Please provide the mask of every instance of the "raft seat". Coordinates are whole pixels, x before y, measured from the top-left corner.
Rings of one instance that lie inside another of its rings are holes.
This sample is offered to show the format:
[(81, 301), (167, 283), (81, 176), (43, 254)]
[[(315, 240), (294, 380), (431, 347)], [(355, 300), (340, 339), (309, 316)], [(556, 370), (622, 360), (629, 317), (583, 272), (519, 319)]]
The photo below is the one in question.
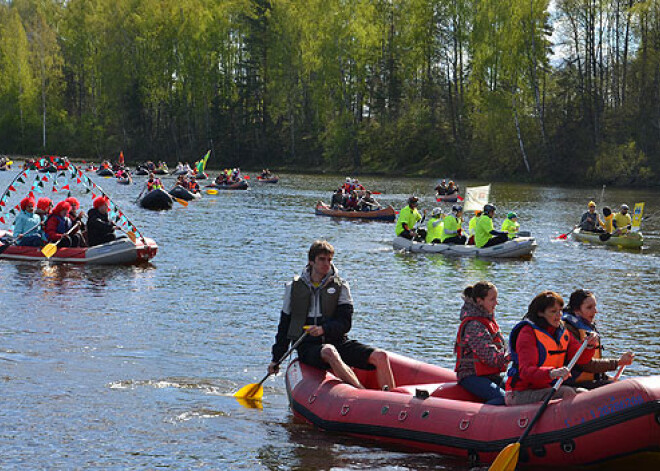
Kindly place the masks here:
[(433, 397), (472, 402), (483, 403), (484, 400), (474, 395), (455, 382), (445, 382), (443, 383), (432, 383), (400, 386), (391, 390), (394, 392), (412, 395), (414, 396), (418, 394), (418, 391), (428, 391), (429, 397)]

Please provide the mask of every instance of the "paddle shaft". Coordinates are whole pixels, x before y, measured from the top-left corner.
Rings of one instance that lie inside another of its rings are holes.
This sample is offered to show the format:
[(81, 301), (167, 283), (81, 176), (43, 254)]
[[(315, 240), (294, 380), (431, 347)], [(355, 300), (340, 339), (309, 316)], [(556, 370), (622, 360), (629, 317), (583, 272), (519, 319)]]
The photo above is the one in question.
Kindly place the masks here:
[[(553, 386), (551, 391), (546, 398), (540, 409), (539, 409), (534, 417), (530, 422), (525, 430), (517, 442), (522, 443), (547, 407), (554, 394), (560, 387), (564, 380), (561, 376)], [(583, 352), (586, 348), (589, 340), (590, 339), (586, 338), (578, 351), (574, 356), (567, 367), (569, 371), (574, 367)]]
[(72, 227), (64, 234), (63, 234), (61, 238), (54, 243), (55, 247), (56, 246), (66, 237), (71, 234), (74, 230), (78, 228), (80, 224), (80, 221), (75, 222)]
[[(283, 356), (276, 362), (277, 367), (299, 346), (303, 339), (307, 336), (308, 333), (305, 329), (305, 331)], [(255, 387), (254, 389), (259, 388), (267, 379), (271, 374), (269, 371)]]
[(626, 365), (622, 365), (617, 372), (613, 379), (614, 382), (618, 381), (620, 377), (625, 369)]

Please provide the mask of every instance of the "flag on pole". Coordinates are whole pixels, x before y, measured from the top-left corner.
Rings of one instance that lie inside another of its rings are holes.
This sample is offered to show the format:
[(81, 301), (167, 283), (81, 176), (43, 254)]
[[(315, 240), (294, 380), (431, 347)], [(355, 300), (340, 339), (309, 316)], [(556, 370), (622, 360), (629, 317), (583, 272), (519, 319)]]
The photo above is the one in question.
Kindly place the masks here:
[(491, 185), (475, 187), (466, 187), (464, 211), (468, 211), (483, 210), (483, 206), (488, 203), (489, 199)]
[(631, 231), (636, 232), (640, 231), (641, 224), (644, 207), (645, 203), (641, 202), (642, 203), (636, 203), (634, 207), (632, 221), (632, 226)]
[(124, 158), (123, 151), (120, 151), (119, 161), (119, 165), (122, 166), (124, 166)]
[(210, 150), (208, 150), (204, 157), (198, 162), (197, 167), (197, 173), (200, 174), (204, 173), (205, 167), (207, 162), (210, 155)]

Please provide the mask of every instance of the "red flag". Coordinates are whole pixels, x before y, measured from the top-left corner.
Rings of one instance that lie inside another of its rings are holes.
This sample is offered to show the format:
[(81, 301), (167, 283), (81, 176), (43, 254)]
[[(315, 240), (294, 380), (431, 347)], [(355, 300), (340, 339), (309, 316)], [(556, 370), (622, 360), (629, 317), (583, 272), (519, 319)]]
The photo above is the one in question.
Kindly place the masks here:
[(81, 179), (79, 178), (77, 178), (77, 182), (78, 184), (81, 183)]
[(97, 195), (92, 192), (92, 199), (96, 199)]
[(0, 223), (1, 221), (4, 225), (5, 221), (4, 217), (0, 217)]
[(0, 206), (5, 206), (6, 203), (4, 201), (0, 200)]
[(66, 190), (70, 190), (70, 188), (68, 184), (60, 188), (63, 190), (66, 189)]
[(124, 158), (123, 151), (120, 151), (119, 162), (119, 164), (123, 166), (124, 164)]
[(8, 189), (10, 191), (17, 191), (15, 187), (12, 185), (10, 185)]

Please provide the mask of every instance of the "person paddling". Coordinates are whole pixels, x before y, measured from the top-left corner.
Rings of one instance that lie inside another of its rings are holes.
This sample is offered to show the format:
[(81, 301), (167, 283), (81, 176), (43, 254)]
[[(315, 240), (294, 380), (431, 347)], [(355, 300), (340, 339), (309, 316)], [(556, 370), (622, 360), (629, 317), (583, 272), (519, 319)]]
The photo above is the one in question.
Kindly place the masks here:
[(582, 216), (579, 225), (582, 231), (602, 233), (605, 232), (603, 228), (604, 225), (600, 217), (596, 211), (596, 204), (593, 200), (588, 203), (588, 210)]
[(286, 285), (284, 301), (274, 345), (272, 349), (272, 360), (268, 367), (268, 374), (275, 374), (279, 369), (279, 359), (283, 357), (290, 343), (299, 339), (303, 334), (305, 326), (309, 326), (306, 337), (301, 341), (297, 348), (300, 361), (323, 370), (330, 369), (337, 378), (357, 388), (364, 388), (351, 367), (367, 370), (376, 370), (376, 377), (379, 387), (385, 389), (393, 389), (395, 385), (393, 374), (387, 352), (363, 344), (357, 341), (348, 339), (346, 335), (351, 327), (354, 308), (348, 282), (340, 278), (337, 270), (332, 262), (335, 252), (334, 247), (326, 241), (317, 240), (311, 246), (308, 252), (308, 262), (302, 273)]
[(475, 245), (480, 248), (484, 248), (503, 243), (508, 241), (508, 234), (504, 232), (494, 230), (493, 219), (496, 209), (496, 207), (492, 204), (485, 204), (482, 215), (478, 218), (475, 227)]
[[(613, 382), (605, 373), (609, 371), (614, 371), (619, 367), (632, 365), (635, 353), (628, 351), (621, 355), (618, 359), (612, 358), (602, 358), (602, 347), (599, 334), (599, 341), (593, 357), (589, 363), (575, 366), (571, 373), (571, 377), (563, 384), (588, 389), (593, 389)], [(581, 342), (592, 332), (598, 333), (595, 321), (595, 317), (598, 311), (595, 295), (590, 290), (577, 289), (570, 296), (568, 305), (563, 314), (562, 319), (568, 331), (574, 336), (577, 341)]]
[(616, 235), (624, 235), (628, 233), (631, 228), (632, 220), (630, 214), (628, 213), (629, 209), (628, 205), (622, 204), (619, 212), (614, 215), (613, 220), (613, 225), (614, 229), (613, 233)]
[[(543, 291), (533, 299), (524, 318), (512, 329), (509, 339), (509, 350), (511, 354), (512, 365), (508, 372), (505, 400), (507, 406), (529, 404), (545, 400), (550, 393), (554, 382), (559, 378), (569, 378), (570, 370), (565, 366), (580, 349), (581, 345), (566, 329), (562, 319), (563, 298), (557, 293), (552, 291)], [(587, 364), (592, 358), (598, 345), (598, 335), (591, 332), (588, 336), (588, 347), (577, 361), (578, 366)], [(572, 398), (579, 392), (573, 388), (562, 384), (552, 398)]]
[(102, 196), (98, 196), (93, 202), (93, 207), (88, 212), (87, 234), (88, 238), (89, 246), (96, 246), (116, 240), (115, 230), (116, 225), (110, 221), (108, 216), (109, 208), (109, 198)]
[(14, 234), (16, 237), (16, 244), (20, 246), (26, 246), (41, 247), (43, 244), (43, 235), (40, 229), (41, 223), (41, 219), (38, 214), (34, 214), (35, 200), (31, 197), (26, 197), (21, 200), (20, 205), (21, 210), (15, 220), (14, 225)]
[(462, 234), (463, 212), (463, 207), (459, 205), (454, 205), (452, 208), (452, 214), (445, 216), (443, 223), (443, 229), (441, 235), (441, 242), (445, 244), (457, 244), (464, 245), (468, 238)]
[[(416, 196), (412, 196), (408, 198), (408, 205), (401, 209), (396, 223), (395, 230), (396, 236), (403, 237), (411, 240), (417, 236), (417, 232), (415, 230), (415, 224), (420, 221), (423, 221), (423, 217), (417, 209), (419, 200)], [(424, 216), (426, 213), (424, 210)]]

